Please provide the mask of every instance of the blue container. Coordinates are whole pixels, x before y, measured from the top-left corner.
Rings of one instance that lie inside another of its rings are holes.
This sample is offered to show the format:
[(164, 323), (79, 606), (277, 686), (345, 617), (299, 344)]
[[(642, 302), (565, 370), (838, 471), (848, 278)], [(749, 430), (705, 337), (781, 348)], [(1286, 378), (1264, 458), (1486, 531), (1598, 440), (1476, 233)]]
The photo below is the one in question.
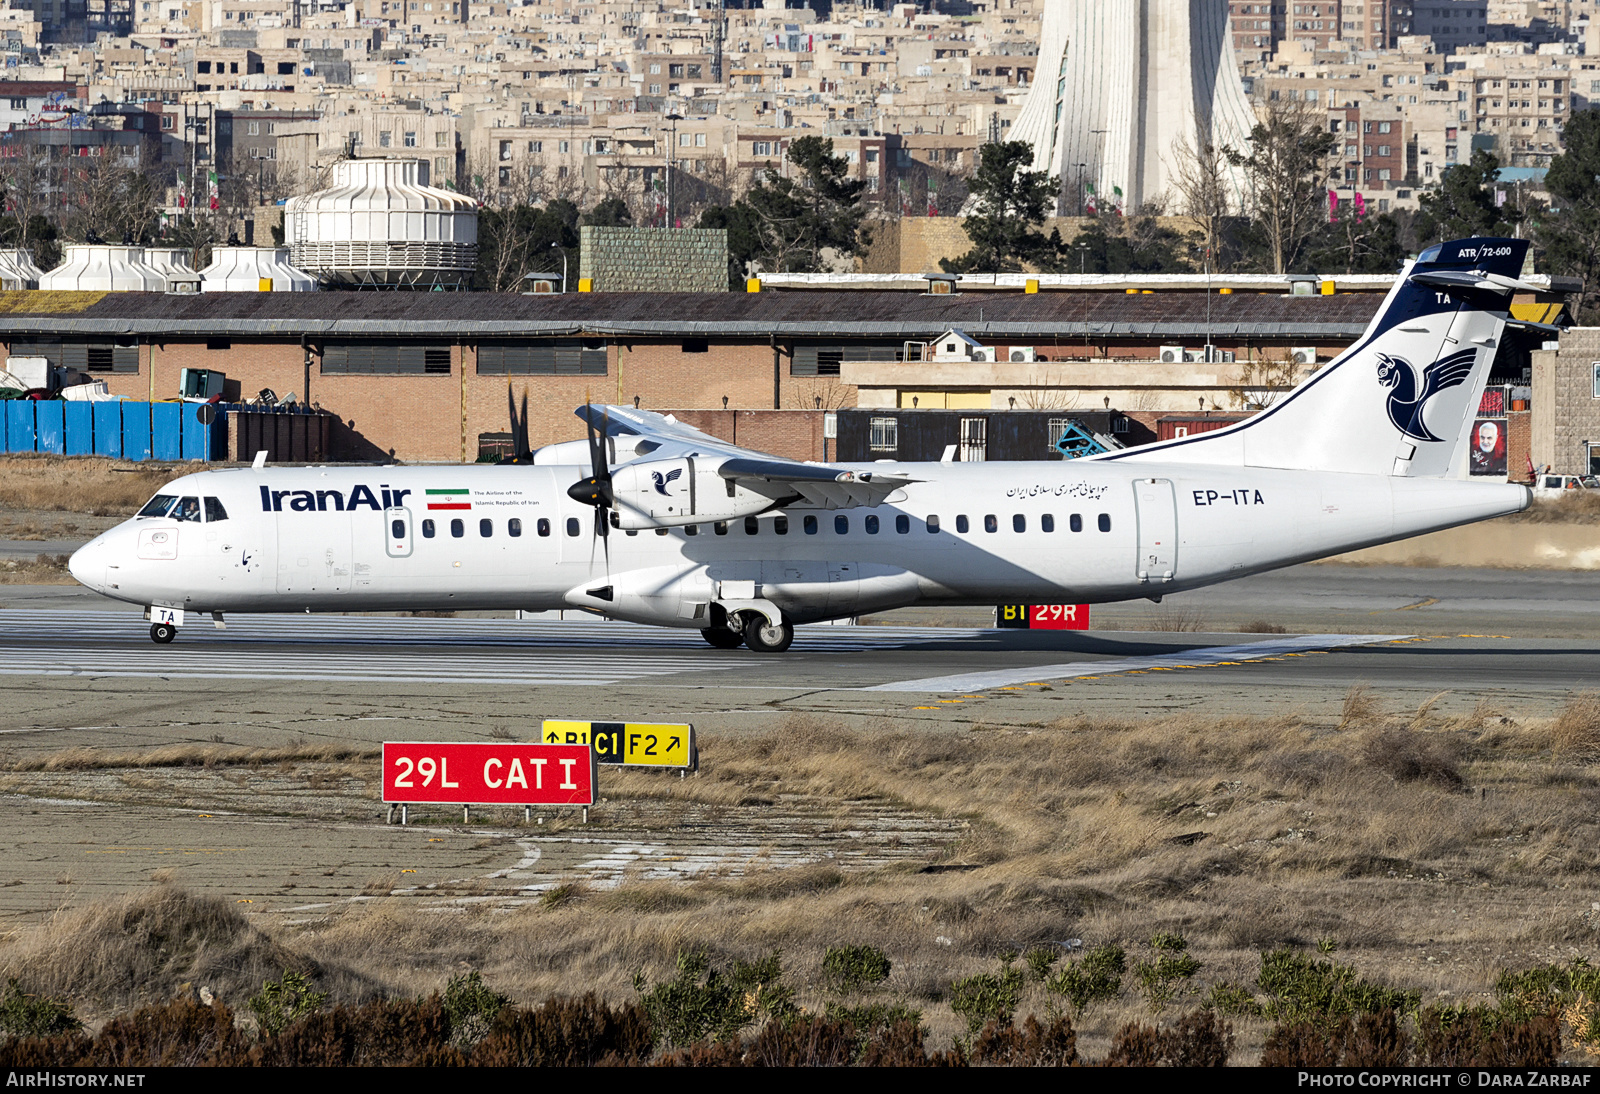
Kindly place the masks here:
[(64, 403), (57, 401), (38, 401), (35, 408), (37, 437), (36, 450), (41, 453), (64, 454)]
[(147, 402), (129, 402), (122, 405), (122, 454), (125, 459), (141, 461), (150, 459), (152, 455), (151, 434), (151, 404)]
[(122, 423), (122, 402), (115, 400), (88, 403), (93, 409), (94, 451), (96, 455), (118, 458), (122, 456), (123, 446)]
[(151, 403), (151, 427), (150, 442), (153, 458), (163, 461), (176, 461), (182, 459), (182, 413), (185, 408), (183, 403)]
[[(226, 436), (226, 413), (214, 404), (183, 403), (182, 455), (185, 460), (211, 461), (218, 455), (218, 438)], [(212, 414), (212, 423), (204, 424), (201, 420), (202, 411)]]
[(36, 401), (25, 399), (17, 399), (5, 402), (7, 423), (7, 450), (11, 452), (31, 452), (36, 451), (35, 411)]
[(60, 404), (62, 408), (64, 429), (64, 450), (67, 455), (91, 455), (94, 449), (93, 404), (89, 402), (66, 401)]

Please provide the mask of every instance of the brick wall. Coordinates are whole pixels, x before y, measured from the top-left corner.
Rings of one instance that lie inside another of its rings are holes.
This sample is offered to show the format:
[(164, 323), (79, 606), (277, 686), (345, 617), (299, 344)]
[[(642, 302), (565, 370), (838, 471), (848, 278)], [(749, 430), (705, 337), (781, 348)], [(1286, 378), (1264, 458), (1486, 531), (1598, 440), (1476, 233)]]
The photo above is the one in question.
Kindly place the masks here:
[(584, 226), (580, 228), (580, 278), (590, 278), (595, 292), (663, 291), (684, 292), (719, 292), (728, 290), (727, 230), (605, 227)]
[[(816, 410), (713, 410), (673, 409), (661, 411), (673, 415), (681, 422), (726, 441), (786, 459), (823, 461), (823, 412)], [(826, 459), (837, 459), (837, 454), (830, 441)]]
[[(1559, 350), (1555, 352), (1549, 394), (1552, 404), (1550, 461), (1555, 472), (1572, 474), (1589, 473), (1587, 443), (1600, 444), (1600, 399), (1595, 398), (1593, 368), (1600, 359), (1600, 328), (1571, 328), (1562, 333)], [(1536, 390), (1536, 401), (1545, 392)], [(1541, 370), (1535, 369), (1536, 383)]]

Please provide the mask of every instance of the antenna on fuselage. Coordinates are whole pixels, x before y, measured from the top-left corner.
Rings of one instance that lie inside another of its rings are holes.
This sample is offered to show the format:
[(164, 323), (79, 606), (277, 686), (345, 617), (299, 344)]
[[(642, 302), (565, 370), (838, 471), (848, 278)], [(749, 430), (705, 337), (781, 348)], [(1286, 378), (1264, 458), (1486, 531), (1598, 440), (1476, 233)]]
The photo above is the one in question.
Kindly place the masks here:
[(259, 450), (255, 455), (252, 464), (252, 469), (259, 471), (265, 468), (267, 462), (268, 454), (268, 450)]

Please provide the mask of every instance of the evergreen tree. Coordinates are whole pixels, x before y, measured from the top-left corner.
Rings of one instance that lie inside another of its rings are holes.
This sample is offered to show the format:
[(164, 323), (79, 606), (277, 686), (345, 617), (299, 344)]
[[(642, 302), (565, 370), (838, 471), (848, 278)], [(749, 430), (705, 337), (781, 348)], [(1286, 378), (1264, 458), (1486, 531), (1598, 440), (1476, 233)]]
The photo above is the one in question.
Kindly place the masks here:
[(1201, 234), (1186, 236), (1172, 228), (1161, 224), (1155, 216), (1139, 215), (1124, 218), (1114, 215), (1105, 215), (1062, 249), (1052, 272), (1104, 274), (1153, 273), (1188, 273), (1195, 267), (1185, 256), (1201, 245)]
[(1061, 245), (1058, 233), (1046, 238), (1038, 229), (1054, 205), (1060, 182), (1046, 172), (1027, 169), (1033, 158), (1032, 144), (1017, 141), (985, 144), (980, 149), (980, 163), (968, 187), (977, 204), (976, 211), (965, 219), (963, 226), (974, 247), (957, 259), (941, 259), (940, 265), (947, 272), (1019, 272), (1026, 266), (1052, 269), (1058, 261)]
[(1513, 207), (1495, 205), (1494, 184), (1500, 165), (1498, 159), (1490, 153), (1481, 150), (1474, 152), (1469, 162), (1450, 167), (1442, 174), (1438, 188), (1420, 196), (1421, 215), (1418, 224), (1418, 234), (1423, 245), (1473, 236), (1511, 236), (1523, 215)]
[(1544, 183), (1552, 198), (1551, 210), (1540, 217), (1535, 227), (1536, 237), (1544, 249), (1544, 262), (1547, 273), (1582, 278), (1583, 288), (1577, 303), (1577, 320), (1586, 324), (1593, 322), (1600, 298), (1600, 188), (1595, 181), (1600, 178), (1600, 110), (1590, 109), (1570, 116), (1563, 134), (1566, 152), (1553, 158)]
[(1307, 248), (1306, 272), (1329, 273), (1341, 271), (1348, 274), (1390, 274), (1396, 272), (1407, 256), (1401, 237), (1401, 224), (1393, 213), (1373, 214), (1357, 210), (1353, 203), (1344, 203)]

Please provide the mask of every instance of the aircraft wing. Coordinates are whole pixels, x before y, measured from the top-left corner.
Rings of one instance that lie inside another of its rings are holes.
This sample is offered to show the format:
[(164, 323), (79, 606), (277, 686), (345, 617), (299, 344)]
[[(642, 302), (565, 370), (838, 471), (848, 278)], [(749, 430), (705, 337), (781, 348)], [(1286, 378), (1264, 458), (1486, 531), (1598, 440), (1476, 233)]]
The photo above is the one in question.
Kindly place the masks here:
[(841, 468), (835, 465), (784, 460), (721, 440), (666, 415), (629, 407), (584, 405), (575, 412), (614, 439), (617, 459), (624, 466), (692, 457), (709, 461), (720, 459), (715, 474), (747, 490), (795, 507), (832, 509), (879, 506), (897, 489), (917, 480), (903, 476)]

